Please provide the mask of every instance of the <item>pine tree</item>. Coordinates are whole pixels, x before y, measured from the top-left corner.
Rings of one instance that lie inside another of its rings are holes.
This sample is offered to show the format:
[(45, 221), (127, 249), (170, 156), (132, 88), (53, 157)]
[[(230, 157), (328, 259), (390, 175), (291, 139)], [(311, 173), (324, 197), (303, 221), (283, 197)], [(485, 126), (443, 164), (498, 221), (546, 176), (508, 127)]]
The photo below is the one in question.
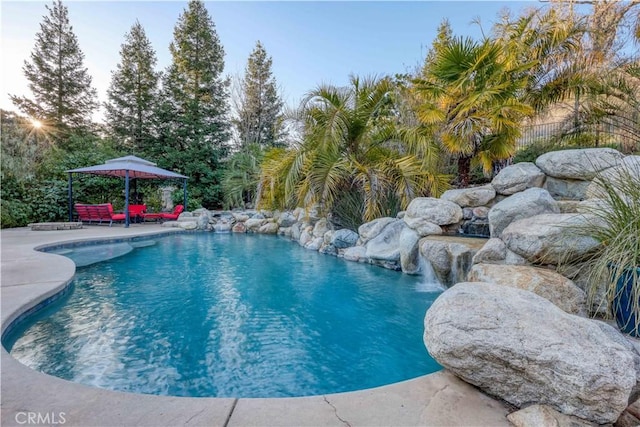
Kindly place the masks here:
[(221, 201), (219, 186), (219, 163), (225, 154), (229, 133), (227, 114), (228, 82), (222, 75), (224, 64), (224, 51), (217, 34), (212, 20), (202, 1), (191, 0), (174, 29), (174, 39), (170, 46), (173, 61), (163, 79), (162, 100), (157, 116), (160, 138), (155, 146), (156, 158), (161, 166), (171, 168), (190, 177), (191, 198), (199, 199), (206, 208), (220, 205)]
[(432, 45), (425, 58), (422, 71), (422, 75), (427, 75), (431, 66), (434, 62), (439, 51), (440, 51), (451, 42), (453, 35), (449, 20), (445, 18), (441, 22), (438, 27), (436, 37), (433, 41)]
[(80, 49), (77, 39), (69, 22), (67, 9), (60, 0), (56, 0), (52, 7), (46, 6), (49, 13), (40, 25), (40, 32), (36, 34), (35, 47), (31, 54), (31, 60), (26, 60), (22, 70), (29, 81), (29, 88), (33, 94), (33, 99), (11, 95), (12, 101), (22, 112), (47, 124), (50, 130), (62, 133), (86, 128), (90, 121), (90, 115), (97, 105), (96, 91), (91, 85), (91, 77), (83, 64), (84, 55)]
[(155, 52), (150, 43), (141, 24), (137, 20), (125, 37), (125, 41), (120, 50), (121, 61), (112, 73), (111, 83), (107, 93), (108, 101), (105, 105), (107, 126), (116, 141), (133, 154), (145, 156), (145, 145), (152, 137), (152, 120), (158, 93), (159, 73), (154, 70), (157, 61)]
[(278, 95), (276, 81), (272, 74), (272, 58), (268, 56), (266, 51), (259, 40), (248, 59), (244, 77), (240, 83), (241, 92), (239, 97), (237, 117), (234, 121), (241, 145), (256, 144), (264, 148), (277, 146), (281, 145), (282, 133), (282, 113), (283, 103)]

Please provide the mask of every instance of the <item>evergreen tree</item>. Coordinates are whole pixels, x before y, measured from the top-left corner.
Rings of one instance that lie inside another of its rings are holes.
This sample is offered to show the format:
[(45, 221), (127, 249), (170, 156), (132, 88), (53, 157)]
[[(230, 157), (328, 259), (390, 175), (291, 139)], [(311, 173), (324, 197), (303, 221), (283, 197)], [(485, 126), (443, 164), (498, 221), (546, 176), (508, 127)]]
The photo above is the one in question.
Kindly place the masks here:
[(151, 123), (156, 102), (159, 79), (159, 73), (154, 70), (157, 61), (155, 52), (150, 43), (141, 24), (137, 20), (125, 37), (125, 41), (120, 50), (121, 61), (113, 72), (110, 86), (107, 92), (108, 101), (105, 105), (106, 111), (106, 122), (110, 132), (118, 143), (133, 154), (145, 156), (145, 144), (152, 138)]
[(276, 81), (272, 74), (272, 58), (267, 56), (267, 52), (259, 40), (248, 59), (245, 75), (240, 84), (241, 90), (238, 109), (238, 116), (234, 121), (240, 141), (243, 146), (250, 144), (257, 144), (262, 147), (273, 147), (281, 145), (282, 133), (282, 113), (283, 103), (278, 95)]
[(33, 94), (33, 98), (11, 96), (13, 103), (24, 113), (45, 123), (51, 131), (62, 133), (85, 128), (89, 122), (91, 113), (97, 106), (96, 91), (91, 85), (91, 78), (83, 64), (84, 57), (69, 21), (67, 8), (58, 0), (53, 2), (52, 7), (46, 6), (49, 13), (40, 25), (40, 32), (36, 34), (36, 43), (30, 61), (26, 60), (23, 69), (25, 75), (29, 82), (29, 88)]
[(453, 33), (449, 21), (445, 17), (438, 26), (436, 38), (433, 41), (430, 49), (425, 58), (422, 73), (423, 75), (427, 75), (430, 67), (431, 67), (436, 59), (436, 55), (450, 43), (453, 37)]
[(154, 148), (157, 160), (161, 166), (179, 171), (190, 178), (191, 195), (206, 207), (218, 206), (221, 202), (219, 186), (219, 160), (224, 156), (229, 135), (229, 126), (227, 114), (228, 81), (222, 75), (224, 64), (224, 51), (217, 34), (212, 20), (202, 1), (191, 0), (174, 29), (174, 39), (170, 46), (173, 61), (163, 79), (162, 100), (157, 115), (160, 138)]

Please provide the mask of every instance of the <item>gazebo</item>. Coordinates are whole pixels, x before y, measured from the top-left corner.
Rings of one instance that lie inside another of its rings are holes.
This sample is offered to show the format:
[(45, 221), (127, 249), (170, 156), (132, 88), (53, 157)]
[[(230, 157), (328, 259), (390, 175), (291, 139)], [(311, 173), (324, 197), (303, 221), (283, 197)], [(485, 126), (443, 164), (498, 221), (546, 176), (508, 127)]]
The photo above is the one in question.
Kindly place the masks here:
[(129, 213), (129, 189), (130, 179), (181, 179), (183, 183), (183, 189), (184, 195), (183, 197), (185, 209), (187, 205), (187, 177), (158, 167), (155, 163), (146, 160), (135, 156), (130, 155), (124, 157), (108, 160), (103, 164), (82, 168), (67, 170), (69, 183), (68, 188), (69, 221), (73, 221), (73, 173), (79, 173), (125, 178), (125, 227), (129, 227), (130, 222)]

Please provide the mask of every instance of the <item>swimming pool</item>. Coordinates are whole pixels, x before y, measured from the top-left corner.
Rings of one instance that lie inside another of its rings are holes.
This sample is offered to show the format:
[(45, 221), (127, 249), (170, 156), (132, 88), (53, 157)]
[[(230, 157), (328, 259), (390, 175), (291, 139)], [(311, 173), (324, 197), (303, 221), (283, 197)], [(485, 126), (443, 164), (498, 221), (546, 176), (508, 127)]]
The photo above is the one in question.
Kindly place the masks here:
[(253, 397), (305, 396), (368, 388), (419, 376), (440, 369), (422, 345), (422, 321), (426, 310), (438, 293), (423, 292), (419, 278), (321, 255), (272, 236), (191, 233), (157, 239), (155, 246), (139, 247), (118, 258), (78, 269), (71, 294), (10, 333), (5, 343), (14, 357), (32, 368), (73, 381), (115, 390), (181, 396)]

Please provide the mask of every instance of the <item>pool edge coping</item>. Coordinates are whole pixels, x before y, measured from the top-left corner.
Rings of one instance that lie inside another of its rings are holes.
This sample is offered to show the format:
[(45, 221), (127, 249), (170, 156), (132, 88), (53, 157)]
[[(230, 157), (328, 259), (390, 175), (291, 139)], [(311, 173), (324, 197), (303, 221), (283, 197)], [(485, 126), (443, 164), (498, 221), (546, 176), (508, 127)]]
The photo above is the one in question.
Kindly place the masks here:
[[(71, 408), (70, 425), (100, 425), (102, 412), (135, 405), (133, 413), (120, 414), (120, 418), (110, 420), (116, 424), (127, 425), (141, 424), (135, 413), (144, 413), (147, 420), (155, 420), (151, 425), (199, 424), (197, 420), (209, 425), (345, 425), (347, 419), (351, 425), (428, 425), (432, 420), (437, 425), (451, 419), (459, 419), (461, 424), (477, 424), (484, 414), (491, 423), (509, 425), (505, 417), (509, 409), (501, 403), (490, 398), (445, 371), (441, 371), (413, 379), (372, 389), (326, 395), (289, 398), (199, 398), (144, 395), (100, 389), (67, 381), (32, 370), (16, 360), (2, 347), (2, 425), (20, 425), (17, 409), (33, 407), (35, 413), (41, 413), (61, 396), (66, 396), (72, 403), (57, 404)], [(34, 231), (19, 228), (14, 234), (24, 234), (26, 241), (11, 242), (10, 231), (2, 230), (2, 292), (1, 333), (3, 337), (20, 317), (49, 298), (64, 292), (75, 274), (75, 264), (64, 262), (57, 266), (58, 276), (54, 279), (25, 283), (5, 283), (5, 249), (16, 250), (11, 256), (12, 268), (20, 273), (20, 265), (28, 266), (27, 261), (44, 265), (40, 271), (46, 275), (49, 265), (62, 256), (39, 251), (44, 248), (59, 245), (71, 245), (84, 242), (117, 239), (130, 240), (134, 238), (179, 233), (183, 230), (144, 226), (145, 229), (88, 229), (82, 237), (77, 237), (77, 230), (51, 231)], [(444, 401), (440, 407), (431, 404), (434, 399), (441, 399), (445, 390), (455, 402), (463, 396), (465, 409), (451, 407)], [(399, 399), (402, 403), (397, 407), (385, 407), (386, 402)], [(48, 389), (57, 390), (56, 397), (41, 392)], [(20, 297), (25, 300), (11, 308), (12, 301)], [(198, 407), (191, 416), (188, 407)], [(19, 295), (7, 295), (8, 289)], [(207, 413), (213, 407), (217, 408), (215, 413)], [(397, 412), (390, 421), (388, 414)], [(8, 415), (13, 409), (14, 419)], [(383, 402), (372, 405), (365, 402)], [(10, 312), (4, 312), (7, 304)]]

